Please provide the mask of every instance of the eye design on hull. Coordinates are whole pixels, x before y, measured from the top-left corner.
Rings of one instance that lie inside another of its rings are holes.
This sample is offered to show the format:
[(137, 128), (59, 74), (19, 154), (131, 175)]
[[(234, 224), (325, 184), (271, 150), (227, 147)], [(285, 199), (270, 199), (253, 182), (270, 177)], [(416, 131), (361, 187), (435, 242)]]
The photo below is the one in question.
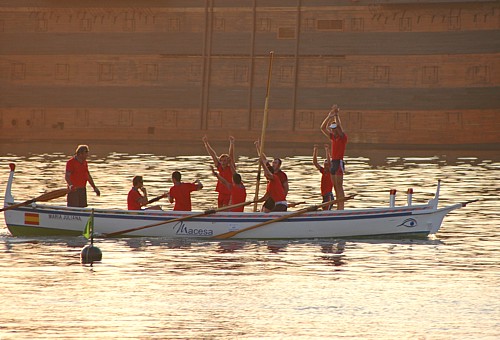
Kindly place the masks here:
[(416, 220), (412, 218), (409, 218), (405, 220), (399, 225), (397, 227), (403, 226), (405, 227), (412, 228), (417, 226), (417, 222)]

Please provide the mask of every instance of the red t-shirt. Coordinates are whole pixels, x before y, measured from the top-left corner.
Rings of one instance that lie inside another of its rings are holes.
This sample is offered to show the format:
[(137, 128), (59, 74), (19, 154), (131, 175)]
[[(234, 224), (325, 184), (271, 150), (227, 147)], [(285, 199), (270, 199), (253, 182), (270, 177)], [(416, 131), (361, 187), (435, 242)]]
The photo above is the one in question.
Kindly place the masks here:
[[(245, 202), (246, 198), (247, 195), (245, 186), (243, 184), (241, 185), (234, 185), (233, 183), (231, 191), (231, 198), (230, 205), (241, 203)], [(235, 208), (229, 211), (236, 212), (243, 212), (244, 210), (244, 206), (239, 207)]]
[(344, 133), (342, 137), (339, 137), (335, 138), (333, 133), (330, 134), (331, 144), (331, 155), (332, 160), (343, 160), (347, 142), (348, 139), (346, 134)]
[(72, 185), (76, 188), (84, 188), (88, 180), (88, 165), (86, 159), (81, 163), (74, 157), (67, 161), (66, 166), (66, 172), (70, 172), (70, 180)]
[(193, 183), (180, 183), (182, 184), (175, 185), (171, 187), (169, 193), (170, 197), (174, 199), (175, 203), (173, 210), (182, 211), (191, 211), (192, 208), (191, 203), (191, 197), (190, 193), (197, 190), (198, 186)]
[(324, 167), (320, 167), (320, 172), (322, 173), (321, 182), (321, 195), (323, 196), (328, 193), (332, 192), (333, 185), (329, 169), (325, 169)]
[(144, 196), (140, 194), (139, 190), (134, 187), (132, 187), (128, 194), (127, 201), (128, 206), (128, 210), (140, 210), (141, 208), (141, 204), (137, 201)]
[(284, 186), (284, 183), (288, 181), (287, 175), (281, 170), (279, 170), (279, 171), (275, 173), (278, 177), (279, 178), (282, 185)]
[[(230, 183), (232, 183), (232, 172), (230, 166), (226, 166), (224, 169), (220, 163), (218, 163), (217, 167), (218, 173), (219, 171), (220, 176), (227, 180)], [(216, 187), (216, 191), (222, 194), (226, 194), (229, 195), (231, 191), (220, 181), (218, 181)]]
[(273, 174), (273, 179), (269, 181), (268, 182), (267, 187), (267, 191), (271, 197), (272, 197), (275, 202), (285, 201), (286, 200), (286, 196), (282, 184), (278, 175), (277, 174)]

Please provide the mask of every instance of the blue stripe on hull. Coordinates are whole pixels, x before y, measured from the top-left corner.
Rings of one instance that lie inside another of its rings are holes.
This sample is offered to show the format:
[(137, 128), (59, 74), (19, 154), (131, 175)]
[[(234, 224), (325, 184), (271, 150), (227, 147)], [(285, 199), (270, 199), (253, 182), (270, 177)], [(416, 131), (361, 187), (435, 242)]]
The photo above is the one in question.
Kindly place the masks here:
[[(318, 217), (320, 216), (308, 217), (293, 217), (293, 222), (331, 221), (356, 220), (362, 220), (367, 219), (411, 216), (413, 211), (418, 210), (416, 209), (406, 211), (389, 213), (378, 212), (358, 213), (360, 214), (354, 213), (350, 216), (344, 216), (342, 215)], [(114, 219), (118, 218), (136, 220), (150, 221), (154, 222), (161, 221), (168, 221), (168, 219), (173, 219), (186, 216), (181, 214), (173, 216), (161, 216), (141, 215), (133, 213), (125, 213), (121, 211), (115, 214), (113, 213), (103, 213), (95, 212), (94, 218), (109, 218)], [(218, 217), (218, 215), (210, 215), (210, 217), (196, 217), (195, 219), (200, 222), (222, 222), (226, 223), (237, 222), (261, 222), (271, 220), (281, 216), (281, 215), (272, 216), (268, 215), (264, 217), (254, 217), (250, 218), (245, 215), (230, 217)], [(67, 212), (60, 210), (54, 210), (50, 212), (44, 209), (22, 208), (16, 209), (17, 210), (34, 213), (55, 214), (70, 216), (80, 216), (84, 218), (88, 218), (90, 212)], [(281, 222), (288, 222), (290, 221), (284, 220)]]

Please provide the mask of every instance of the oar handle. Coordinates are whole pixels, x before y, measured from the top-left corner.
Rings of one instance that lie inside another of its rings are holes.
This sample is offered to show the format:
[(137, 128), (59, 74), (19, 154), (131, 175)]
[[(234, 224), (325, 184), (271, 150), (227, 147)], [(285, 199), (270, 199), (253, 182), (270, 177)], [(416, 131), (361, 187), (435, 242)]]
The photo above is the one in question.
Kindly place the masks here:
[(165, 197), (167, 197), (163, 194), (159, 196), (158, 196), (147, 201), (146, 205), (148, 205), (152, 203), (156, 202)]
[(249, 205), (255, 203), (262, 201), (261, 199), (257, 199), (252, 201), (247, 201), (235, 204), (228, 206), (226, 206), (216, 209), (217, 212), (229, 210), (243, 206)]
[(480, 199), (475, 199), (471, 200), (464, 202), (461, 203), (462, 207), (464, 207), (468, 204), (473, 203), (478, 201)]

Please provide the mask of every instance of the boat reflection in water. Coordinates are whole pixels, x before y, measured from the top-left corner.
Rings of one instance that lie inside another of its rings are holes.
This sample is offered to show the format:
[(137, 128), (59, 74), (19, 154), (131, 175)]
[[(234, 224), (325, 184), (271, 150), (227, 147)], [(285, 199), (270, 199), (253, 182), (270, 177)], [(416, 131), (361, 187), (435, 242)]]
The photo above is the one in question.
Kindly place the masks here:
[(346, 240), (341, 240), (336, 243), (320, 243), (321, 251), (324, 255), (318, 256), (323, 260), (325, 260), (335, 266), (341, 266), (347, 264), (347, 261), (344, 261), (345, 255), (344, 253), (346, 244)]

